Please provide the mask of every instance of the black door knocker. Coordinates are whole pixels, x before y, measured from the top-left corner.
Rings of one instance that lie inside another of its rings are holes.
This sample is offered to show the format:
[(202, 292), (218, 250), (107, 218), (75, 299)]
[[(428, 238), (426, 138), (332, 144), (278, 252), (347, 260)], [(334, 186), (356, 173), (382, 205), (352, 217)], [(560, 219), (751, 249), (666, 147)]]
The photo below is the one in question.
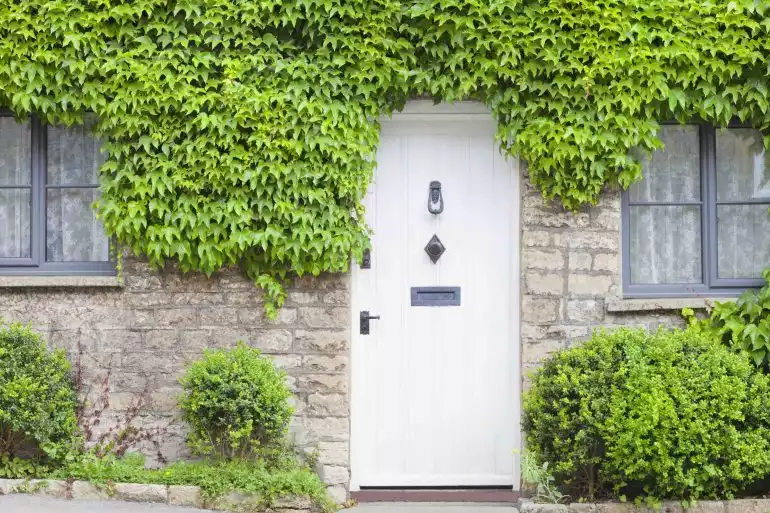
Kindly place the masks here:
[(429, 187), (428, 211), (432, 214), (435, 215), (442, 213), (444, 209), (444, 202), (441, 189), (441, 183), (438, 181), (431, 181)]

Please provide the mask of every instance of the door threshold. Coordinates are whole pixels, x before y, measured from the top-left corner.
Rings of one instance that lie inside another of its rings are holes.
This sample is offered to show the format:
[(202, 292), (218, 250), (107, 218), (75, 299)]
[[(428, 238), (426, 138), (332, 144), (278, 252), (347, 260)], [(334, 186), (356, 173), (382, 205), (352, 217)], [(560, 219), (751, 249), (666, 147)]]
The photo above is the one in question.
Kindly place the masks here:
[(509, 488), (385, 488), (369, 488), (350, 493), (352, 499), (362, 503), (371, 502), (477, 502), (516, 503), (521, 496), (520, 492), (514, 491)]

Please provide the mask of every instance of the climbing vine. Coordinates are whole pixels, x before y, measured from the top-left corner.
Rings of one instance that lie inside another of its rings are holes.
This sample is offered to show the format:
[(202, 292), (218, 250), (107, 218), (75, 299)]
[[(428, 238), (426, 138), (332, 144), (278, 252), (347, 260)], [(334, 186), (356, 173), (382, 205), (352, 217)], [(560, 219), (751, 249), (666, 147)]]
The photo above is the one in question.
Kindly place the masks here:
[(626, 186), (641, 178), (639, 164), (629, 153), (629, 148), (655, 149), (658, 120), (698, 118), (723, 124), (736, 117), (765, 131), (769, 129), (770, 23), (767, 0), (24, 0), (0, 0), (0, 104), (23, 116), (33, 112), (52, 123), (79, 123), (86, 112), (95, 112), (109, 158), (100, 171), (103, 195), (97, 207), (108, 232), (157, 265), (177, 259), (183, 269), (211, 273), (223, 266), (239, 264), (267, 293), (271, 310), (282, 302), (286, 281), (294, 275), (345, 270), (352, 254), (360, 254), (369, 239), (360, 203), (372, 174), (378, 142), (378, 116), (401, 107), (414, 94), (447, 101), (470, 98), (486, 102), (499, 121), (498, 136), (503, 150), (528, 160), (530, 177), (548, 199), (555, 199), (571, 210), (596, 202), (605, 184)]

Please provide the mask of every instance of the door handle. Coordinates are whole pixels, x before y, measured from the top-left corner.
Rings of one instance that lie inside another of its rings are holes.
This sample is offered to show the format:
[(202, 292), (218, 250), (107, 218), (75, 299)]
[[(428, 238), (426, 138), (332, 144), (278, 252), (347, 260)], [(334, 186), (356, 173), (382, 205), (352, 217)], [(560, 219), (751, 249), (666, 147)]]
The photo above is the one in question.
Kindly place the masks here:
[(370, 335), (370, 320), (376, 320), (380, 319), (380, 315), (370, 315), (369, 311), (364, 310), (360, 312), (360, 334), (365, 335)]

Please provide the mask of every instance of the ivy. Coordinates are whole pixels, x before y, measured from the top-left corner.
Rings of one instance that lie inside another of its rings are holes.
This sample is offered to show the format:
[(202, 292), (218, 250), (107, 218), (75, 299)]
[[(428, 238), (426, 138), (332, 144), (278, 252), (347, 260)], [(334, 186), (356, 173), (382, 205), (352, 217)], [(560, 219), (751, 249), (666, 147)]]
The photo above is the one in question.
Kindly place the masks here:
[(378, 117), (402, 106), (415, 94), (445, 101), (473, 98), (488, 104), (499, 122), (498, 138), (504, 151), (528, 160), (531, 181), (570, 211), (595, 202), (606, 184), (626, 187), (641, 178), (640, 165), (628, 149), (652, 150), (661, 144), (656, 135), (659, 119), (701, 119), (724, 125), (734, 116), (768, 133), (770, 22), (767, 0), (313, 0), (0, 0), (0, 102), (21, 116), (34, 113), (53, 123), (80, 123), (86, 111), (96, 113), (109, 158), (100, 171), (103, 195), (97, 207), (108, 232), (157, 265), (177, 259), (183, 269), (211, 273), (224, 266), (239, 265), (267, 294), (271, 311), (282, 302), (287, 279), (299, 274), (343, 271), (369, 242), (361, 202), (372, 174), (378, 142)]

